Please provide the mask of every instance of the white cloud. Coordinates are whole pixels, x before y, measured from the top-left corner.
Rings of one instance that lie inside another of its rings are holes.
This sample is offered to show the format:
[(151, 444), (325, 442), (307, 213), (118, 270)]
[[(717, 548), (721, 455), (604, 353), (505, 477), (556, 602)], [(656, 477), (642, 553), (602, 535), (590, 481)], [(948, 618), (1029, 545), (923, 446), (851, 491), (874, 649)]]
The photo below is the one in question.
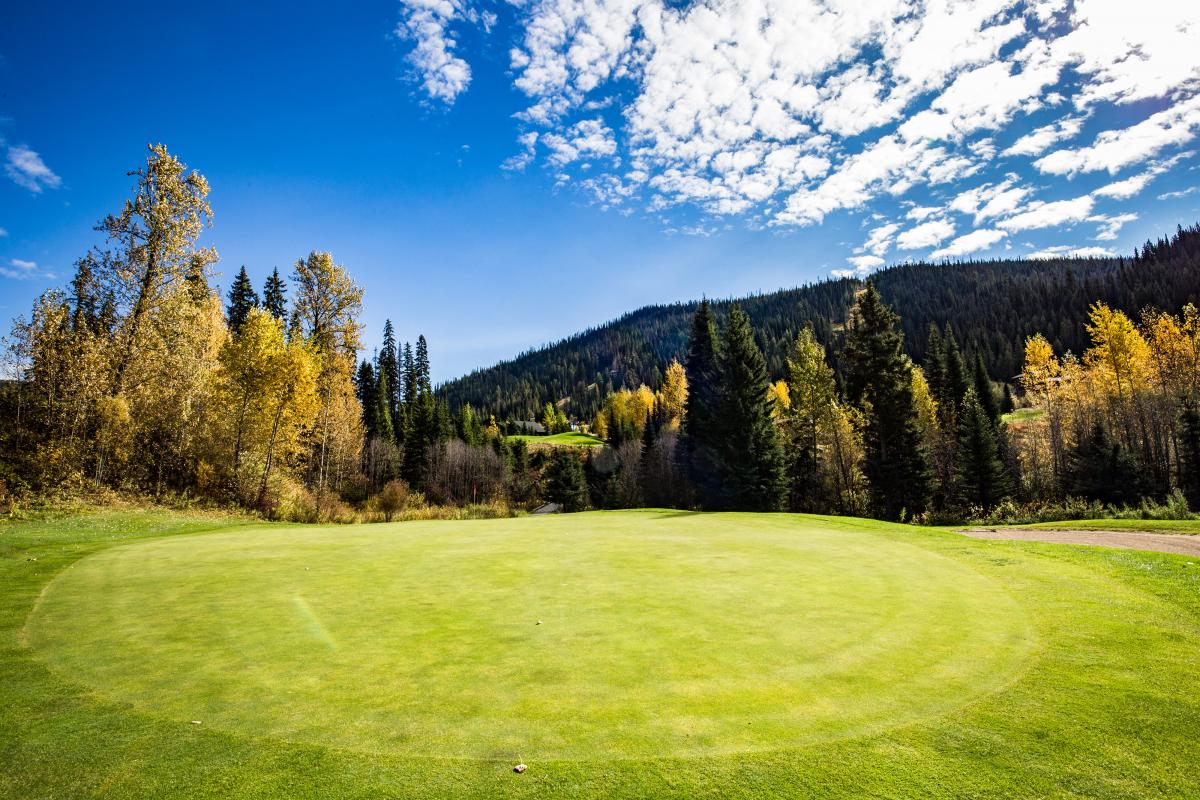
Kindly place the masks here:
[(8, 235), (8, 231), (4, 228), (0, 227), (0, 237), (5, 237)]
[(901, 226), (895, 223), (890, 223), (875, 228), (870, 231), (867, 240), (860, 249), (867, 251), (878, 257), (883, 255), (891, 248), (894, 237)]
[(1192, 194), (1197, 192), (1197, 187), (1193, 186), (1186, 189), (1168, 192), (1159, 195), (1158, 200), (1178, 199)]
[(931, 253), (930, 258), (934, 260), (938, 259), (959, 257), (978, 252), (992, 246), (1008, 235), (1005, 231), (988, 229), (979, 229), (959, 237), (950, 242), (947, 246)]
[(1103, 258), (1114, 257), (1117, 253), (1107, 248), (1096, 246), (1083, 247), (1061, 246), (1054, 246), (1027, 254), (1027, 259), (1040, 260), (1067, 258)]
[(56, 277), (54, 273), (39, 269), (38, 264), (34, 261), (12, 258), (7, 266), (0, 266), (0, 277), (18, 280), (24, 280), (41, 278), (52, 279)]
[(465, 60), (455, 54), (457, 43), (450, 30), (452, 23), (468, 19), (468, 11), (464, 6), (464, 0), (401, 0), (401, 18), (395, 31), (396, 36), (414, 45), (407, 58), (416, 72), (426, 93), (436, 100), (452, 104), (471, 82), (471, 68)]
[(1086, 219), (1091, 213), (1095, 200), (1090, 196), (1085, 195), (1074, 199), (1051, 202), (1036, 201), (1028, 205), (1025, 210), (997, 223), (998, 227), (1013, 232), (1053, 227)]
[(1183, 144), (1195, 137), (1200, 129), (1200, 95), (1153, 115), (1141, 122), (1126, 128), (1106, 131), (1099, 134), (1092, 145), (1074, 150), (1058, 150), (1036, 161), (1035, 166), (1044, 173), (1064, 175), (1105, 170), (1113, 174), (1125, 167), (1145, 161), (1169, 147)]
[(917, 226), (899, 235), (896, 242), (898, 248), (908, 250), (937, 246), (955, 233), (955, 225), (945, 220), (934, 220)]
[(1007, 156), (1028, 156), (1037, 155), (1045, 151), (1049, 146), (1076, 136), (1082, 128), (1084, 117), (1073, 117), (1064, 119), (1046, 126), (1038, 128), (1016, 140), (1003, 154)]
[(1111, 241), (1117, 239), (1119, 232), (1123, 226), (1140, 218), (1137, 213), (1126, 213), (1109, 217), (1101, 216), (1090, 218), (1091, 221), (1095, 221), (1101, 223), (1101, 227), (1095, 239), (1099, 241)]
[[(956, 225), (954, 213), (1012, 232), (1070, 223), (1092, 215), (1092, 197), (1046, 203), (1029, 180), (1032, 158), (1045, 175), (1119, 170), (1168, 154), (1196, 136), (1200, 126), (1200, 64), (1195, 57), (1200, 28), (1200, 4), (1166, 0), (988, 0), (690, 0), (507, 0), (517, 25), (509, 57), (514, 87), (527, 98), (520, 113), (521, 151), (504, 162), (505, 169), (521, 170), (540, 159), (559, 184), (573, 183), (601, 204), (633, 208), (635, 198), (654, 214), (686, 203), (714, 216), (746, 215), (754, 227), (817, 225), (833, 213), (901, 205), (896, 217), (919, 223), (903, 240), (912, 243)], [(414, 43), (412, 59), (430, 97), (452, 103), (472, 78), (455, 36), (469, 25), (488, 31), (495, 20), (468, 0), (402, 0), (400, 35)], [(1127, 127), (1100, 132), (1088, 145), (1063, 148), (1082, 133), (1084, 120), (1128, 119)], [(1098, 190), (1093, 197), (1123, 199), (1145, 187), (1131, 177)], [(962, 191), (957, 184), (993, 168), (1000, 150), (1008, 176), (991, 175), (977, 189)], [(892, 247), (897, 230), (861, 248), (878, 259)], [(927, 189), (934, 195), (917, 205), (907, 197)], [(938, 211), (943, 185), (953, 199)]]
[(939, 212), (939, 208), (935, 206), (917, 206), (909, 210), (906, 214), (906, 218), (916, 221), (922, 221)]
[(9, 178), (19, 185), (34, 193), (39, 193), (46, 188), (54, 189), (61, 186), (62, 180), (43, 161), (38, 153), (23, 145), (8, 146), (5, 171)]
[(833, 270), (832, 273), (835, 277), (841, 277), (864, 276), (884, 265), (884, 259), (873, 255), (852, 256), (845, 260), (854, 268), (850, 270)]

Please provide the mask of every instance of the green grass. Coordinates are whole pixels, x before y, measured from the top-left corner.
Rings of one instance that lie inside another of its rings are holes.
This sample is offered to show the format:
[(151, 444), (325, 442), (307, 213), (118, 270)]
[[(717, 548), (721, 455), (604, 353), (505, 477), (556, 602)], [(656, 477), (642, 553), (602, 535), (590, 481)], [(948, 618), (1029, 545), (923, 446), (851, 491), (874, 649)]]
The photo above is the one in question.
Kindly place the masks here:
[(1001, 420), (1006, 423), (1020, 423), (1034, 420), (1040, 417), (1045, 413), (1044, 409), (1028, 408), (1021, 408), (1002, 415)]
[(1155, 520), (1133, 519), (1091, 519), (1087, 520), (1073, 520), (1031, 524), (1023, 527), (1046, 529), (1121, 531), (1137, 531), (1171, 533), (1200, 534), (1200, 520)]
[[(1200, 566), (1184, 557), (1034, 543), (982, 541), (933, 530), (821, 517), (620, 512), (498, 520), (343, 527), (278, 526), (141, 511), (0, 526), (0, 796), (7, 797), (798, 797), (1193, 797), (1200, 793)], [(531, 766), (524, 776), (510, 772), (517, 758)]]
[(532, 444), (540, 444), (552, 446), (597, 446), (605, 444), (604, 440), (590, 434), (577, 431), (571, 431), (552, 435), (513, 435), (506, 438), (510, 440), (522, 440)]

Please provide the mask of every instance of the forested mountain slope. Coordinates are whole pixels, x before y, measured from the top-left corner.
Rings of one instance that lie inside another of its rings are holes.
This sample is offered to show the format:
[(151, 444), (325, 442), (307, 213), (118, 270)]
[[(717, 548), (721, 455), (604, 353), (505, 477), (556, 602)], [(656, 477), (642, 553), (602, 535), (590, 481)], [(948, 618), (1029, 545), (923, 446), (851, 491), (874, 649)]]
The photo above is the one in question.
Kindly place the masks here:
[[(1039, 331), (1046, 335), (1058, 351), (1081, 352), (1086, 345), (1085, 321), (1088, 305), (1098, 300), (1135, 316), (1147, 305), (1175, 312), (1187, 302), (1200, 303), (1200, 226), (1193, 226), (1140, 248), (1133, 257), (1104, 259), (1008, 260), (905, 264), (882, 270), (871, 277), (886, 302), (901, 315), (908, 352), (918, 362), (922, 362), (929, 325), (950, 325), (967, 350), (980, 350), (993, 377), (1003, 380), (1020, 372), (1025, 337)], [(611, 322), (444, 384), (439, 391), (454, 409), (466, 403), (500, 419), (534, 417), (547, 402), (565, 401), (568, 412), (590, 420), (610, 390), (644, 383), (656, 389), (669, 360), (683, 357), (689, 323), (696, 307), (694, 302), (644, 307)], [(803, 325), (811, 323), (819, 340), (825, 343), (835, 364), (839, 330), (862, 282), (854, 279), (834, 279), (806, 286), (738, 299), (758, 333), (772, 377), (782, 377), (788, 348)], [(724, 318), (733, 299), (712, 303), (718, 319)]]

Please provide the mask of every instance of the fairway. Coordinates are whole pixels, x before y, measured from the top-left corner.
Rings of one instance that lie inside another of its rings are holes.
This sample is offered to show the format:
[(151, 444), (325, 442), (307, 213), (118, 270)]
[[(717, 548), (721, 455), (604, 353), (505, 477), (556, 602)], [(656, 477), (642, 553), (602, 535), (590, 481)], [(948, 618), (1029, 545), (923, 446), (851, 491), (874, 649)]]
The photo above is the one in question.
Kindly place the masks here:
[(1024, 610), (1000, 584), (954, 561), (911, 544), (847, 527), (780, 515), (733, 516), (674, 513), (604, 513), (465, 523), (261, 530), (175, 538), (114, 548), (80, 562), (51, 584), (27, 628), (28, 640), (40, 658), (108, 698), (175, 721), (373, 753), (538, 760), (687, 756), (774, 749), (869, 733), (956, 708), (1015, 679), (1034, 641)]

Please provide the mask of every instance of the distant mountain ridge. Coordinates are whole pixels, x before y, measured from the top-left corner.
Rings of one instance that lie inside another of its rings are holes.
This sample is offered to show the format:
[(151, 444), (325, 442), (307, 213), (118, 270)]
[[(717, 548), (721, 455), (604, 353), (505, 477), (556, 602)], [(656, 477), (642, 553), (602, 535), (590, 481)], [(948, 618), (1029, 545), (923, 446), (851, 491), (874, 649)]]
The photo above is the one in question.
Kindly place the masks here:
[[(965, 349), (980, 352), (994, 378), (1006, 379), (1020, 372), (1025, 338), (1041, 331), (1059, 351), (1082, 352), (1087, 343), (1084, 327), (1089, 305), (1099, 300), (1136, 316), (1148, 305), (1175, 312), (1187, 302), (1200, 304), (1200, 226), (1193, 226), (1139, 248), (1132, 257), (1040, 260), (987, 260), (946, 263), (913, 263), (889, 267), (870, 276), (886, 302), (901, 315), (908, 353), (918, 364), (923, 360), (929, 325), (951, 326)], [(699, 301), (643, 307), (612, 321), (448, 382), (438, 390), (454, 409), (468, 403), (486, 415), (509, 419), (536, 417), (547, 402), (563, 403), (570, 414), (586, 419), (593, 417), (608, 393), (623, 386), (658, 385), (667, 364), (686, 353), (688, 325)], [(835, 364), (840, 331), (862, 279), (839, 278), (774, 292), (711, 302), (720, 320), (733, 302), (739, 302), (751, 318), (773, 377), (783, 377), (788, 350), (800, 328), (810, 323)]]

